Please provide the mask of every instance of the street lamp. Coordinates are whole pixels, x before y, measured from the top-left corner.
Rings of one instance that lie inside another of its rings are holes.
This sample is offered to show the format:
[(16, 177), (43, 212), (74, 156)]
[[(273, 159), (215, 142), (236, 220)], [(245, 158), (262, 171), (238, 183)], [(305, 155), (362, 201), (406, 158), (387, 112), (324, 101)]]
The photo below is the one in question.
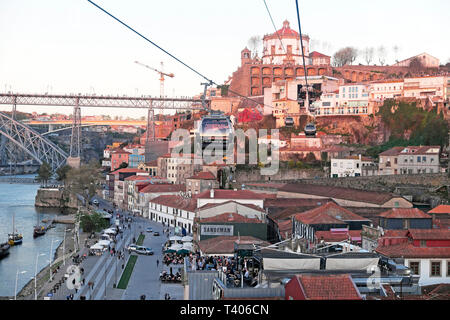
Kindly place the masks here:
[(104, 300), (106, 300), (106, 261), (105, 259), (104, 268), (105, 282), (105, 289), (104, 296)]
[(40, 256), (44, 256), (45, 254), (43, 253), (39, 254), (38, 252), (36, 256), (35, 274), (34, 280), (35, 284), (35, 300), (37, 300), (37, 271), (38, 257)]
[(73, 229), (67, 229), (65, 226), (64, 233), (63, 248), (63, 264), (65, 267), (65, 258), (66, 260), (65, 253), (65, 243), (66, 231), (70, 231)]
[(17, 289), (18, 277), (19, 273), (22, 274), (26, 273), (28, 271), (21, 271), (19, 272), (18, 268), (17, 271), (16, 275), (15, 290), (15, 299), (13, 300), (17, 300)]

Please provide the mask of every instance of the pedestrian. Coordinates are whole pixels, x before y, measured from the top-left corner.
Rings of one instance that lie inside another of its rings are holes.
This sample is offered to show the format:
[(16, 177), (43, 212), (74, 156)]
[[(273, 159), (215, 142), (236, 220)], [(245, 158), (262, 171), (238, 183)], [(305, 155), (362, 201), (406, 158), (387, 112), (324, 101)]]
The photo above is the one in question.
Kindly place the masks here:
[(83, 278), (82, 283), (84, 286), (85, 284), (85, 278)]
[(159, 265), (159, 260), (157, 258), (156, 262), (158, 268)]
[(78, 290), (75, 286), (75, 291), (77, 294)]

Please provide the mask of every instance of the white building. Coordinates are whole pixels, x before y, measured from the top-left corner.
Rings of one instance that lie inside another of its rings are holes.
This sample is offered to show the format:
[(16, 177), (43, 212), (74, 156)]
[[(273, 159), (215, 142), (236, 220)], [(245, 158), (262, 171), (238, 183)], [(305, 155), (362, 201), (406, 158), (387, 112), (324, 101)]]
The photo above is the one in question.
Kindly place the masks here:
[(316, 107), (316, 115), (322, 116), (323, 115), (366, 115), (372, 113), (369, 109), (369, 86), (366, 84), (347, 84), (339, 86), (339, 91), (335, 91), (322, 94), (320, 99), (314, 104)]
[(352, 156), (345, 158), (340, 159), (338, 158), (331, 159), (331, 170), (330, 177), (349, 177), (362, 176), (364, 171), (363, 172), (363, 167), (368, 166), (373, 166), (374, 164), (373, 160), (369, 158), (363, 157), (360, 155), (356, 156)]
[(194, 222), (195, 214), (197, 207), (197, 202), (195, 199), (187, 198), (177, 195), (162, 195), (149, 201), (149, 218), (166, 226), (184, 228), (188, 234), (192, 234), (192, 229)]
[(438, 68), (440, 63), (439, 59), (432, 56), (426, 53), (422, 53), (422, 54), (417, 55), (401, 61), (395, 64), (392, 66), (409, 67), (411, 62), (415, 59), (417, 59), (424, 67), (429, 68)]
[(249, 190), (237, 190), (215, 189), (211, 189), (201, 193), (196, 197), (197, 201), (197, 207), (199, 208), (207, 204), (215, 204), (233, 201), (244, 204), (252, 204), (264, 209), (264, 200), (266, 197), (262, 194), (256, 193)]
[(371, 101), (376, 101), (381, 102), (386, 99), (391, 99), (403, 96), (403, 87), (404, 83), (403, 79), (399, 80), (395, 80), (383, 81), (372, 82), (369, 87), (369, 97)]
[[(287, 61), (291, 61), (295, 64), (299, 65), (303, 64), (302, 51), (299, 45), (300, 41), (299, 33), (290, 28), (289, 22), (286, 19), (283, 23), (283, 27), (275, 33), (266, 35), (263, 38), (263, 49), (262, 58), (263, 64), (276, 64), (280, 65), (286, 63)], [(303, 46), (305, 60), (305, 64), (310, 65), (309, 50), (309, 37), (302, 34)], [(281, 37), (281, 43), (279, 42)]]

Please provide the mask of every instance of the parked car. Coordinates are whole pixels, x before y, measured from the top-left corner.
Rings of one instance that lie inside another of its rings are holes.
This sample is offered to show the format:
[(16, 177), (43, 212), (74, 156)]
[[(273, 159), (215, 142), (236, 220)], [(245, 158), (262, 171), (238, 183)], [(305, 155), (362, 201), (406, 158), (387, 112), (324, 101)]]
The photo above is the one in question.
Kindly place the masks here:
[(139, 254), (149, 255), (153, 255), (155, 253), (150, 249), (152, 248), (148, 248), (141, 246), (137, 246), (136, 250), (134, 251)]
[(136, 251), (136, 250), (138, 246), (136, 244), (132, 244), (130, 245), (129, 245), (127, 249), (129, 250), (127, 251)]
[(147, 230), (145, 231), (149, 232), (153, 232), (152, 228), (150, 227), (149, 227), (145, 229)]
[(154, 237), (155, 236), (159, 236), (160, 235), (159, 232), (153, 232)]

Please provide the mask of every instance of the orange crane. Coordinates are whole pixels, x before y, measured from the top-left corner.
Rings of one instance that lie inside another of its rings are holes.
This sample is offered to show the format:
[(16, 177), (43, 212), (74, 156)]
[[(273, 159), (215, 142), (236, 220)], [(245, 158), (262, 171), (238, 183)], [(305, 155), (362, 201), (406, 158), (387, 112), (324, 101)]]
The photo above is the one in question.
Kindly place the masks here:
[[(158, 73), (159, 73), (160, 77), (160, 96), (161, 98), (164, 97), (164, 80), (165, 80), (164, 76), (167, 76), (173, 78), (175, 74), (171, 73), (166, 73), (162, 71), (156, 69), (144, 64), (139, 62), (140, 61), (135, 61), (135, 63), (145, 67)], [(161, 70), (163, 69), (163, 62), (161, 62)]]

